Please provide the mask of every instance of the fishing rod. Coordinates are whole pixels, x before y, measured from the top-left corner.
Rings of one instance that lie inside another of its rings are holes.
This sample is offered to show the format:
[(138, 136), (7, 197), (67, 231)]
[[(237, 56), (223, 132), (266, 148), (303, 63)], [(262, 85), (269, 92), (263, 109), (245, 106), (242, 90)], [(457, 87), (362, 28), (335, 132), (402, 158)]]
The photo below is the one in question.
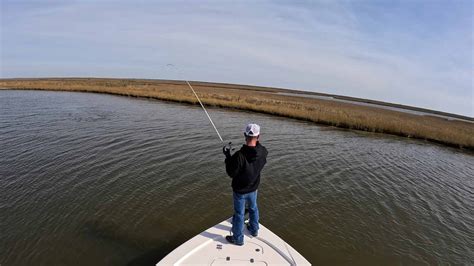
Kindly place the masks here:
[[(197, 99), (200, 105), (204, 111), (208, 118), (210, 122), (218, 136), (222, 144), (224, 141), (219, 132), (217, 128), (212, 120), (210, 116), (196, 92), (189, 82), (185, 79), (183, 79), (188, 86), (190, 88)], [(228, 146), (230, 150), (234, 150), (232, 148), (232, 143), (230, 142), (225, 146)], [(167, 67), (174, 67), (174, 65), (172, 64), (167, 64)], [(178, 76), (180, 76), (179, 74), (178, 72)]]
[(211, 124), (215, 130), (221, 142), (224, 142), (218, 130), (212, 120), (210, 116), (204, 106), (200, 99), (191, 85), (187, 80), (184, 80), (189, 87), (192, 91), (197, 99), (201, 106), (208, 118)]

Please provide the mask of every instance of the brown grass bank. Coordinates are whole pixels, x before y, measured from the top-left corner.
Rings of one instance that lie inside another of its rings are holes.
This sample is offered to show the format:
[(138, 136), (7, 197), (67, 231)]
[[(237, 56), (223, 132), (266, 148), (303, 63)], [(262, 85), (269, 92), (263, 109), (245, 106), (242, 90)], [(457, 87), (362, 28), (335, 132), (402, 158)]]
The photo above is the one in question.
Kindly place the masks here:
[[(204, 105), (242, 109), (310, 121), (322, 124), (351, 129), (390, 134), (427, 140), (455, 147), (474, 150), (474, 123), (456, 120), (450, 120), (433, 116), (423, 116), (368, 106), (362, 106), (354, 104), (330, 100), (300, 97), (276, 94), (280, 92), (288, 92), (288, 90), (240, 85), (192, 82)], [(138, 97), (145, 97), (163, 100), (199, 104), (191, 91), (184, 82), (160, 80), (114, 79), (80, 78), (48, 78), (46, 79), (0, 79), (0, 88), (9, 89), (23, 89), (72, 91), (105, 93)]]

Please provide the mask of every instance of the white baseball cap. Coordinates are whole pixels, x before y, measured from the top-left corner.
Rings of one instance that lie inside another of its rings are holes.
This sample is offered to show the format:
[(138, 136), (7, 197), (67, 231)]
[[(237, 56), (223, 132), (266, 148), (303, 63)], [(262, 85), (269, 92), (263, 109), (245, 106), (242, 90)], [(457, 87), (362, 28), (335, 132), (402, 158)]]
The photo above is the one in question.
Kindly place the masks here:
[(247, 125), (244, 132), (245, 136), (247, 136), (254, 137), (259, 136), (260, 132), (260, 126), (256, 124), (252, 123), (251, 123)]

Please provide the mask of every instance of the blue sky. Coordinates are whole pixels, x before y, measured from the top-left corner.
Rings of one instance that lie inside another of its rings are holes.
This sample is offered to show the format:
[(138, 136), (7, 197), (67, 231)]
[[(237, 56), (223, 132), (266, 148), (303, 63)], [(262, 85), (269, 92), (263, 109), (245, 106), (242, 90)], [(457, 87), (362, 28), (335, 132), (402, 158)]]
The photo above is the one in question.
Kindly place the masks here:
[[(345, 95), (405, 104), (466, 115), (474, 117), (473, 96), (473, 1), (406, 0), (402, 1), (218, 1), (45, 1), (1, 0), (1, 77), (26, 77), (75, 76), (183, 79), (273, 86)], [(176, 68), (165, 67), (172, 63)]]

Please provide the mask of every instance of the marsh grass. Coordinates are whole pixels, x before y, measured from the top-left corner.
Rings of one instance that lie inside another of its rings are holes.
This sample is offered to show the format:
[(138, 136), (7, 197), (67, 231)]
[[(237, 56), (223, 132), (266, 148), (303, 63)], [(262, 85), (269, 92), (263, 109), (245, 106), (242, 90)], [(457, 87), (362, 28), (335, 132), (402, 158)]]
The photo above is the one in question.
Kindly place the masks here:
[[(423, 116), (379, 108), (329, 100), (276, 94), (275, 92), (285, 91), (280, 89), (264, 88), (224, 84), (217, 84), (194, 82), (192, 84), (204, 104), (210, 106), (240, 109), (304, 120), (327, 125), (357, 130), (390, 134), (407, 137), (427, 140), (451, 146), (474, 150), (474, 123), (456, 120), (449, 120), (439, 117), (427, 115)], [(71, 91), (105, 93), (137, 97), (142, 97), (194, 104), (198, 103), (192, 92), (185, 83), (177, 81), (121, 79), (99, 79), (77, 78), (59, 79), (51, 78), (47, 79), (1, 79), (0, 88)]]

